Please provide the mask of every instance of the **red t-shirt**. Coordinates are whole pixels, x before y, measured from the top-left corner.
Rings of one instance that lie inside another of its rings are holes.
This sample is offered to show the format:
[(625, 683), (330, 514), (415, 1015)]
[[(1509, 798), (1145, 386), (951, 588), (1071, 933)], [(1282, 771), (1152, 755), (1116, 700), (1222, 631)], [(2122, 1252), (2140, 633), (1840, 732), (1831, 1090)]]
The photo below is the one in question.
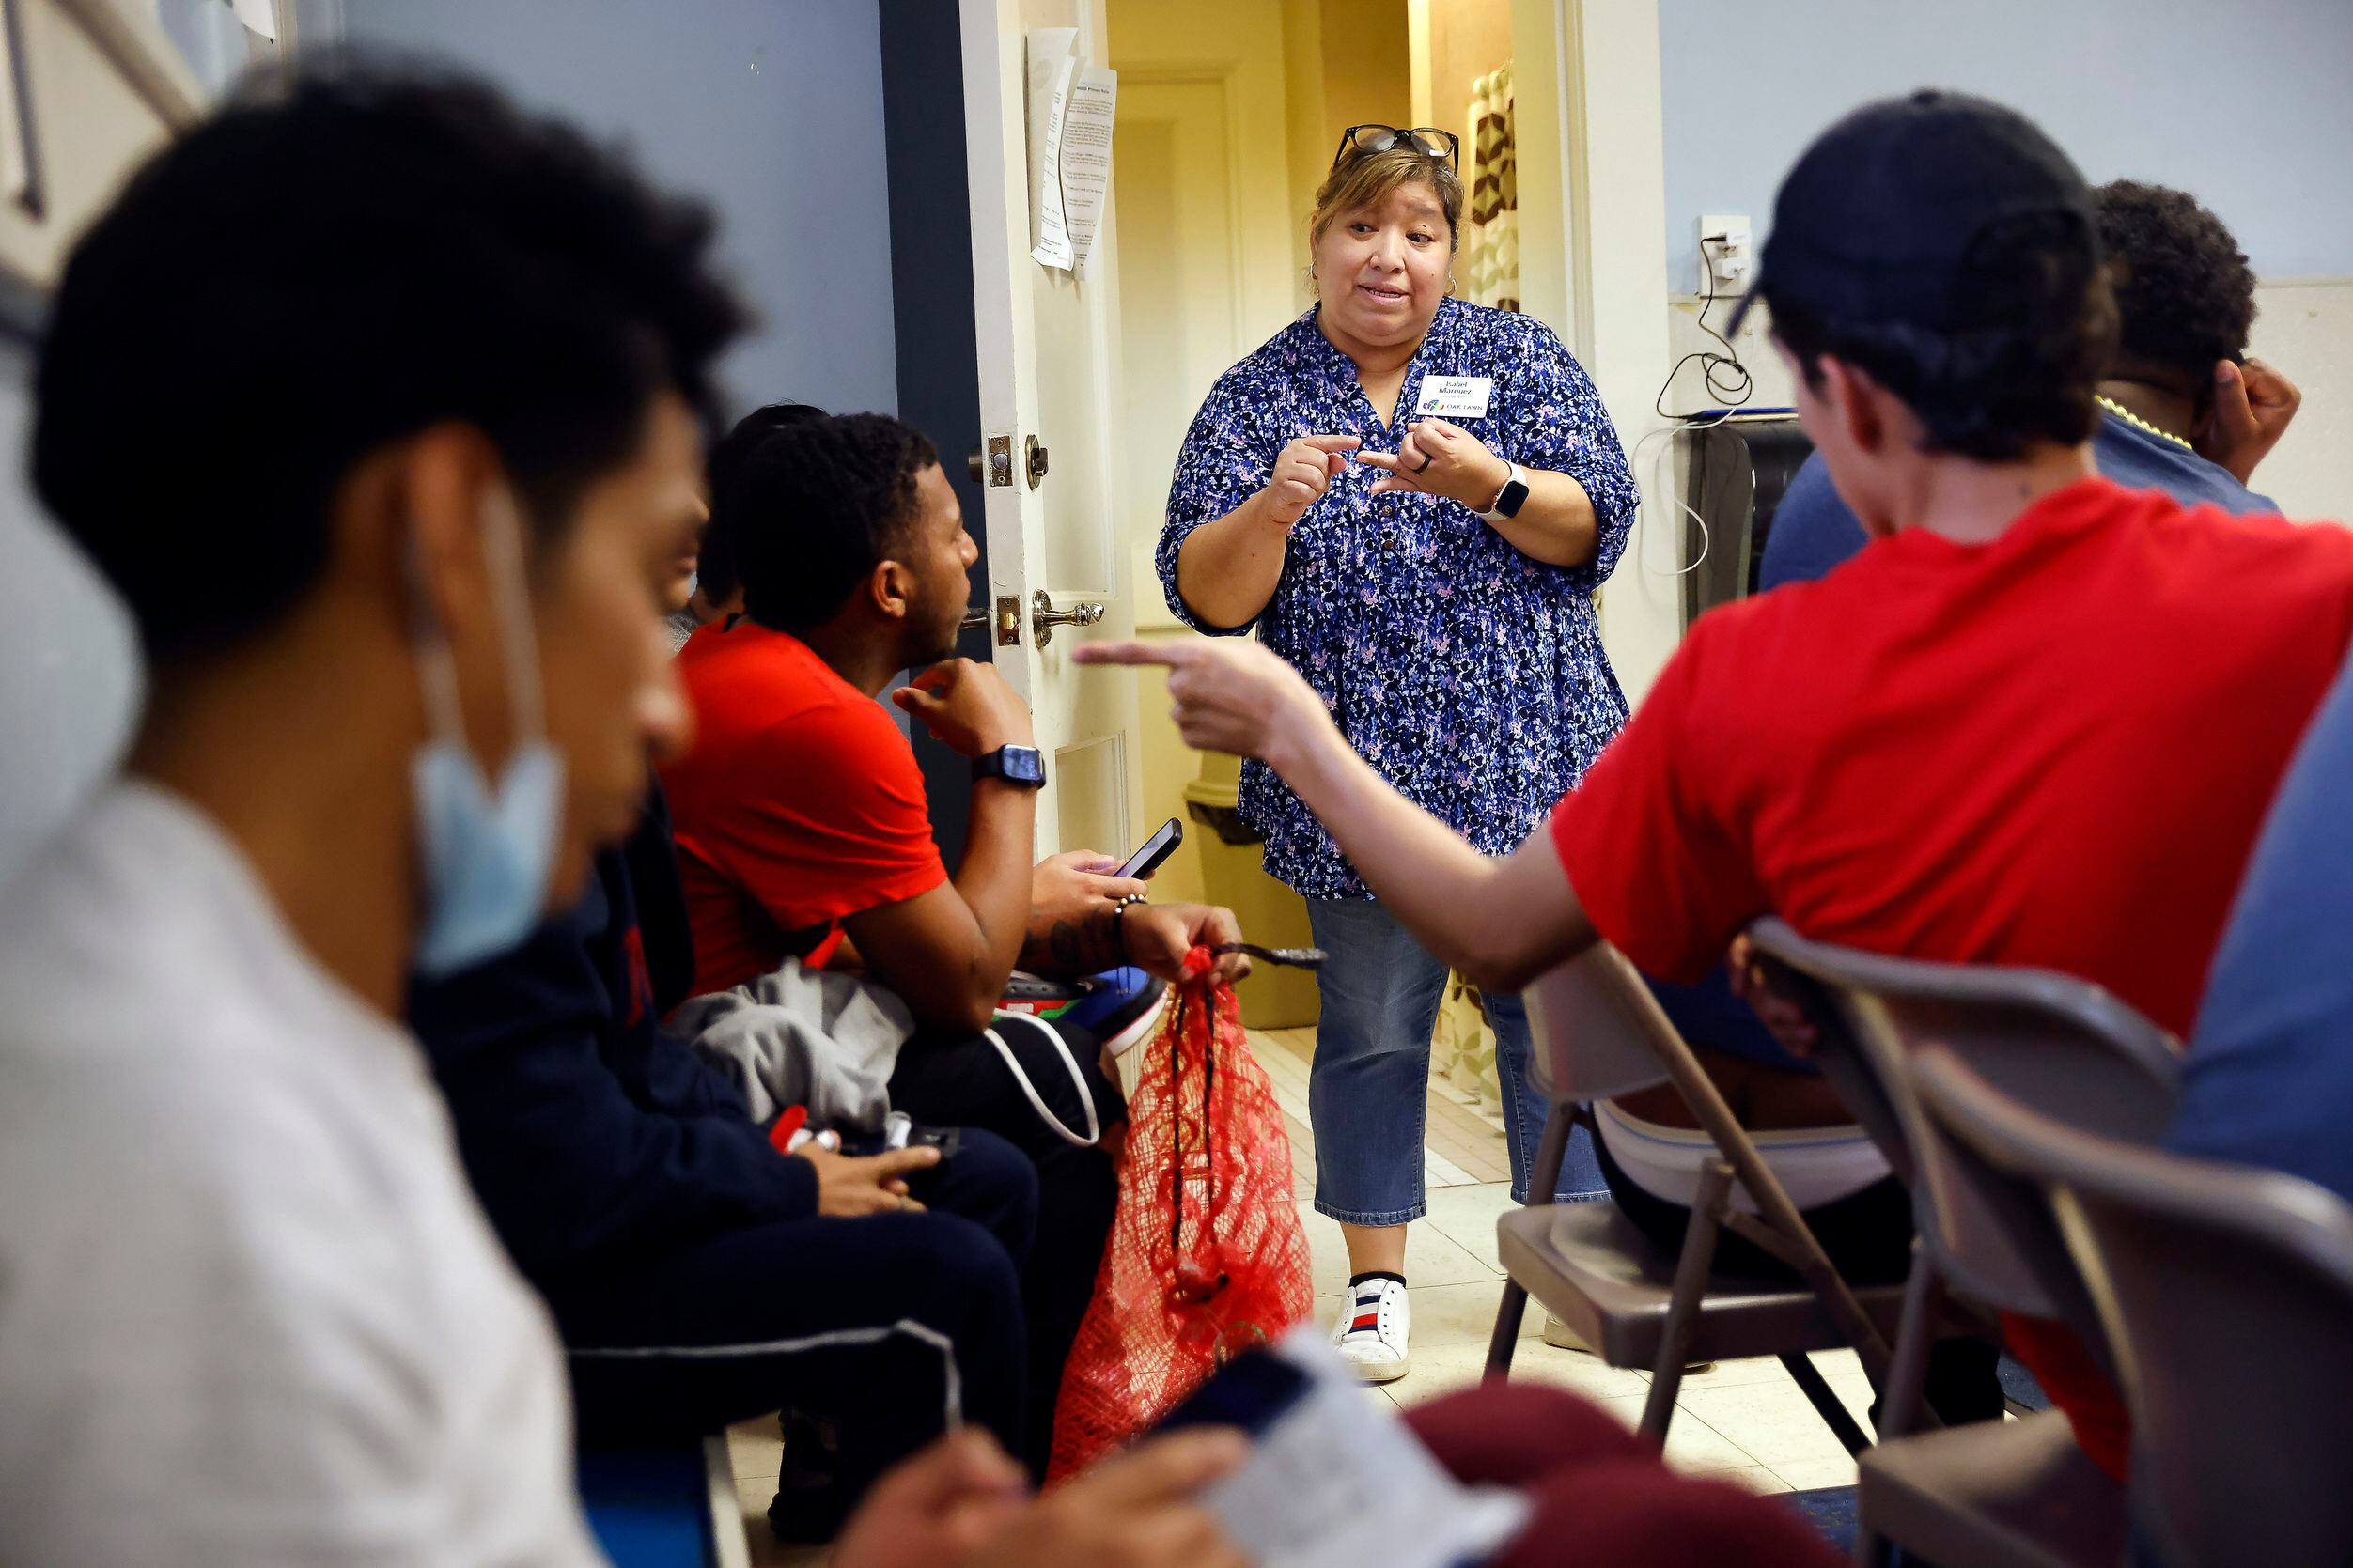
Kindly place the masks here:
[[(2175, 1033), (2188, 1033), (2224, 920), (2280, 775), (2353, 639), (2353, 532), (2183, 507), (2163, 495), (2086, 479), (2037, 502), (1992, 543), (1966, 547), (1916, 528), (1875, 544), (1818, 582), (1784, 587), (1702, 617), (1624, 731), (1554, 812), (1551, 831), (1578, 898), (1598, 931), (1644, 970), (1669, 979), (1697, 980), (1752, 919), (1776, 912), (1809, 938), (1893, 955), (2049, 968), (2098, 982)], [(2093, 1454), (2121, 1470), (2126, 1428), (2111, 1390), (2072, 1388), (2083, 1371), (2018, 1344)]]
[(696, 738), (688, 754), (661, 770), (673, 819), (695, 954), (697, 993), (723, 989), (749, 981), (795, 955), (820, 967), (838, 943), (843, 917), (921, 895), (946, 881), (947, 874), (932, 837), (923, 780), (911, 745), (887, 710), (844, 680), (800, 639), (740, 619), (701, 629), (678, 655), (678, 669), (696, 716)]

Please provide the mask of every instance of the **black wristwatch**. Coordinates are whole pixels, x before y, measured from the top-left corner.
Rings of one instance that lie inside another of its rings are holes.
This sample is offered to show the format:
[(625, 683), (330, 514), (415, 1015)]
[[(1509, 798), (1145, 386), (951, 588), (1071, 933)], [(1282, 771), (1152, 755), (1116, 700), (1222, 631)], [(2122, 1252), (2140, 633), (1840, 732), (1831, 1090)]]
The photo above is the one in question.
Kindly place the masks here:
[(1491, 506), (1480, 515), (1488, 520), (1515, 518), (1530, 495), (1530, 490), (1520, 468), (1516, 463), (1508, 466), (1507, 478)]
[(1042, 788), (1045, 779), (1041, 753), (1036, 747), (1007, 744), (974, 759), (971, 775), (974, 781), (994, 779), (1032, 788)]

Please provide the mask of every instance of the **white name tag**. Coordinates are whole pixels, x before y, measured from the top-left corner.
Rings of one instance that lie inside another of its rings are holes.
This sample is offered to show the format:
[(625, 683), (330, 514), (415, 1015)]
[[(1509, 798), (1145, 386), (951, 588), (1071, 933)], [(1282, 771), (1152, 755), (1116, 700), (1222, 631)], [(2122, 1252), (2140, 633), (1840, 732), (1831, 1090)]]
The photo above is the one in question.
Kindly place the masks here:
[(1488, 415), (1493, 386), (1492, 379), (1482, 377), (1434, 377), (1423, 380), (1415, 411), (1417, 416), (1434, 415), (1448, 418), (1480, 418)]

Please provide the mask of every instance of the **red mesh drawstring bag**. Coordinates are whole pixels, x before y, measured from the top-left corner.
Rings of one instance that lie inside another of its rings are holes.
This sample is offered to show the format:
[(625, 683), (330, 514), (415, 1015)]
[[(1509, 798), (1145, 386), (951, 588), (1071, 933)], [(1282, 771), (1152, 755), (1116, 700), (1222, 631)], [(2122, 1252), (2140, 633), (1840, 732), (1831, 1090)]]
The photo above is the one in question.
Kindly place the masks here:
[(1308, 1245), (1293, 1203), (1290, 1151), (1280, 1109), (1266, 1073), (1251, 1055), (1231, 986), (1209, 977), (1210, 953), (1198, 947), (1191, 954), (1162, 1032), (1149, 1046), (1130, 1108), (1116, 1210), (1094, 1296), (1077, 1336), (1061, 1385), (1049, 1481), (1074, 1473), (1151, 1427), (1233, 1354), (1274, 1339), (1310, 1314), (1313, 1300)]

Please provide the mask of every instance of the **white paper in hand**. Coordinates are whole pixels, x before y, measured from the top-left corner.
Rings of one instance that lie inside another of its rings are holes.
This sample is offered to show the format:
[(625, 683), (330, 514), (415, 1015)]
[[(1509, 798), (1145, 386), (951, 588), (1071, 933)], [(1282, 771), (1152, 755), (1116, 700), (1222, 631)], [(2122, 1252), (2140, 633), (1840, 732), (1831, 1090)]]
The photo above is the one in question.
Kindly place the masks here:
[(1446, 1474), (1399, 1419), (1374, 1406), (1314, 1325), (1303, 1325), (1286, 1335), (1271, 1352), (1306, 1374), (1309, 1387), (1257, 1436), (1247, 1465), (1206, 1492), (1204, 1500), (1245, 1554), (1267, 1568), (1449, 1568), (1485, 1559), (1518, 1531), (1527, 1517), (1526, 1500), (1508, 1489), (1466, 1487)]

